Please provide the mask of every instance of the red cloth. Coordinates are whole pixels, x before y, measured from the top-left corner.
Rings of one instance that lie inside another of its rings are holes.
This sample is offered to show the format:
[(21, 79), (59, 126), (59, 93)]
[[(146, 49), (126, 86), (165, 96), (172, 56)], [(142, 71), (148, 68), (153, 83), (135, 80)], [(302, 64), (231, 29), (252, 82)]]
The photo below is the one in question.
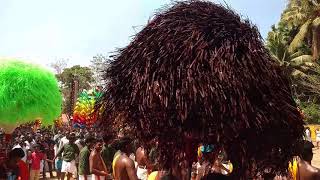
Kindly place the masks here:
[(41, 160), (45, 159), (44, 158), (44, 154), (39, 152), (35, 153), (37, 152), (33, 152), (31, 155), (31, 158), (30, 158), (32, 162), (31, 163), (31, 169), (34, 170), (40, 170), (40, 164)]
[(6, 155), (5, 150), (1, 151), (3, 152), (0, 151), (0, 164), (4, 162), (7, 156)]
[(29, 178), (29, 172), (28, 167), (26, 163), (24, 161), (20, 160), (18, 163), (19, 171), (19, 179), (22, 180), (28, 180)]
[(10, 141), (12, 137), (12, 135), (10, 134), (5, 134), (5, 140), (6, 142), (10, 142)]

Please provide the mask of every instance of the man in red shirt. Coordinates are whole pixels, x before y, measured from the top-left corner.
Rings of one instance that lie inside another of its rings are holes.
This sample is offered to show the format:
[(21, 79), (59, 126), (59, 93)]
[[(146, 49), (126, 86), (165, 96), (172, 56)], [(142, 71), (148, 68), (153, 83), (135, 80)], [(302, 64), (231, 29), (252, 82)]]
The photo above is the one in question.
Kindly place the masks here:
[(22, 180), (28, 180), (29, 178), (29, 172), (27, 164), (23, 160), (19, 160), (17, 166), (18, 164), (19, 170), (19, 179)]
[(40, 172), (40, 164), (41, 160), (42, 160), (46, 159), (46, 155), (41, 152), (40, 151), (40, 147), (37, 143), (35, 146), (34, 144), (34, 152), (28, 158), (30, 161), (31, 159), (31, 167), (30, 176), (30, 180), (39, 180)]

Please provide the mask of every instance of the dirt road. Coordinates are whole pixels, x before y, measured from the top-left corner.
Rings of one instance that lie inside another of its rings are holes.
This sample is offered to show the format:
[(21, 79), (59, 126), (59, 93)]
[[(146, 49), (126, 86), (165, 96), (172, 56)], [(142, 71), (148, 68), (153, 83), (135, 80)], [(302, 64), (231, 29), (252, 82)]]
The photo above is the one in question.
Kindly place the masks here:
[(312, 165), (318, 168), (320, 168), (320, 149), (316, 148), (313, 149), (314, 155), (313, 156)]

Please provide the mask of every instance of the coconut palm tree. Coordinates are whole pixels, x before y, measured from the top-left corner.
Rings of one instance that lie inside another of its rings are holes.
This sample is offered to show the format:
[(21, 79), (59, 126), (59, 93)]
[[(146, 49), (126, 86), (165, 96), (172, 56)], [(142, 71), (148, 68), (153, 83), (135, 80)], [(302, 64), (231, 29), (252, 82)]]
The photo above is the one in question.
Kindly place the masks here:
[(275, 60), (280, 65), (291, 80), (293, 91), (297, 98), (307, 99), (307, 100), (316, 98), (319, 99), (320, 95), (320, 66), (316, 63), (314, 63), (312, 55), (305, 54), (301, 49), (293, 53), (288, 50), (289, 46), (287, 42), (287, 38), (280, 33), (274, 26), (273, 31), (269, 32), (266, 46)]
[(266, 46), (269, 50), (271, 54), (274, 58), (279, 64), (281, 66), (285, 68), (285, 70), (289, 76), (301, 76), (306, 76), (304, 68), (305, 69), (309, 69), (306, 67), (308, 67), (313, 64), (312, 61), (312, 56), (304, 53), (301, 49), (295, 52), (291, 52), (289, 51), (289, 47), (286, 39), (282, 34), (273, 27), (273, 31), (269, 32)]
[(291, 53), (295, 52), (303, 43), (309, 35), (312, 45), (312, 50), (313, 60), (316, 61), (319, 59), (320, 53), (320, 4), (319, 0), (290, 0), (288, 5), (288, 9), (282, 14), (282, 21), (286, 21), (290, 27), (299, 27), (298, 32), (293, 39), (290, 44), (288, 50)]

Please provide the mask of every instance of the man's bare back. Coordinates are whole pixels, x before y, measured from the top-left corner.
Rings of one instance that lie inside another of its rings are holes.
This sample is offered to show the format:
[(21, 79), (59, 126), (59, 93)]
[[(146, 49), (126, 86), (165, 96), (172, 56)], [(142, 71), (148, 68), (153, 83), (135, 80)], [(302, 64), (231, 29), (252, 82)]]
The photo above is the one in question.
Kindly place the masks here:
[(115, 162), (114, 172), (115, 180), (138, 180), (136, 173), (136, 171), (134, 163), (128, 156), (124, 154), (120, 154), (116, 161)]
[(297, 177), (298, 180), (319, 180), (320, 178), (320, 171), (319, 169), (314, 167), (307, 162), (303, 160), (300, 160), (298, 164), (298, 168)]
[(314, 146), (312, 143), (312, 142), (307, 141), (303, 141), (301, 144), (301, 149), (298, 162), (298, 166), (296, 175), (296, 179), (299, 180), (319, 180), (320, 178), (320, 173), (319, 169), (316, 168), (311, 165), (311, 162), (313, 158), (313, 150)]

